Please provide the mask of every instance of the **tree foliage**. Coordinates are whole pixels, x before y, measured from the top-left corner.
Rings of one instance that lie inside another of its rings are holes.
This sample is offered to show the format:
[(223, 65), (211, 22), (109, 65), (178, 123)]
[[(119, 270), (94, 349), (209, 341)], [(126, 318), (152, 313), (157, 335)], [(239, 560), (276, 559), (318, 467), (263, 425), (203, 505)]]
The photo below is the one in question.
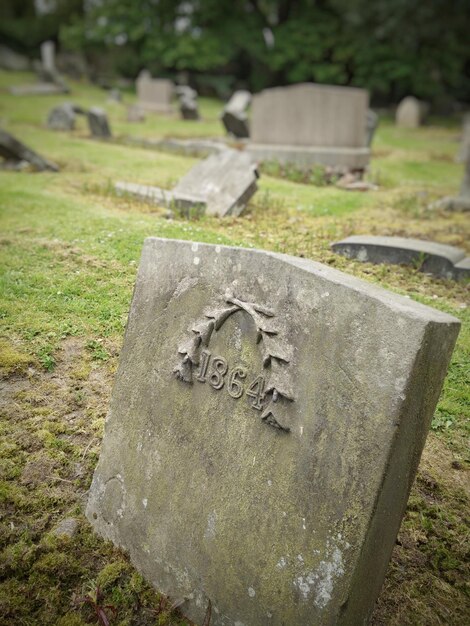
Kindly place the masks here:
[[(82, 49), (89, 55), (107, 55), (115, 61), (116, 69), (133, 77), (145, 66), (157, 75), (187, 70), (196, 77), (204, 75), (229, 76), (253, 90), (277, 84), (310, 81), (367, 87), (379, 100), (396, 100), (410, 93), (422, 98), (436, 100), (446, 97), (470, 101), (470, 39), (468, 35), (467, 0), (295, 0), (61, 0), (50, 0), (56, 9), (42, 18), (43, 27), (47, 21), (49, 30), (55, 25), (63, 47)], [(14, 23), (21, 23), (36, 31), (40, 20), (33, 29), (31, 11), (34, 0), (4, 0), (4, 6), (15, 6), (6, 17), (10, 37), (22, 38)], [(28, 39), (37, 46), (38, 35)], [(72, 7), (65, 16), (64, 5)]]

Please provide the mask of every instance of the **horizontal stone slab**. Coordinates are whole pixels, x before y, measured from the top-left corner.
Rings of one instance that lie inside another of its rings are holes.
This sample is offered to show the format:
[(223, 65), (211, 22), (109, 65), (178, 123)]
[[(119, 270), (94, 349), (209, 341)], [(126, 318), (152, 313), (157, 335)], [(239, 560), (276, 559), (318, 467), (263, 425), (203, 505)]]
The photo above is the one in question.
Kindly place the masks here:
[(179, 208), (184, 209), (198, 207), (205, 210), (206, 203), (203, 197), (191, 196), (187, 196), (181, 193), (177, 194), (172, 192), (155, 186), (151, 186), (127, 182), (118, 181), (115, 185), (115, 190), (119, 195), (126, 194), (141, 200), (169, 208)]
[(356, 235), (332, 244), (332, 249), (339, 254), (365, 262), (416, 265), (421, 271), (430, 273), (443, 278), (463, 278), (470, 275), (466, 269), (466, 265), (456, 266), (465, 259), (465, 253), (457, 247), (417, 239), (387, 236), (368, 236)]
[(313, 147), (263, 144), (248, 143), (245, 150), (252, 155), (255, 160), (262, 161), (277, 161), (281, 163), (292, 163), (302, 167), (309, 167), (313, 165), (338, 166), (342, 166), (352, 169), (363, 169), (368, 165), (370, 158), (370, 148), (359, 148)]
[(69, 89), (65, 86), (58, 85), (53, 83), (38, 83), (34, 84), (30, 84), (14, 86), (10, 88), (10, 93), (13, 95), (23, 96), (24, 95), (53, 95), (69, 93)]
[(145, 240), (99, 461), (89, 493), (87, 516), (98, 533), (128, 552), (134, 565), (157, 589), (181, 601), (181, 612), (200, 625), (211, 606), (211, 626), (357, 625), (366, 623), (382, 584), (460, 324), (455, 318), (320, 264), (275, 253), (199, 243), (151, 238)]

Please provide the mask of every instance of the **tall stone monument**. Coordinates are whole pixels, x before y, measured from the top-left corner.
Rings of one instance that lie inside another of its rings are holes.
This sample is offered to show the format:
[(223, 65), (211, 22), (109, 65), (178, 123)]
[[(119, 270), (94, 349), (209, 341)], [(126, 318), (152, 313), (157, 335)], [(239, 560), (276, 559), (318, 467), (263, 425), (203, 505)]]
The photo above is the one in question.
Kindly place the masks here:
[(44, 71), (48, 73), (53, 76), (57, 73), (55, 62), (55, 45), (53, 41), (45, 41), (40, 45), (41, 55), (41, 59)]
[(284, 87), (278, 87), (265, 90), (253, 97), (249, 151), (257, 158), (264, 160), (277, 160), (281, 162), (292, 162), (302, 166), (316, 164), (348, 167), (352, 169), (364, 169), (368, 163), (370, 156), (370, 151), (366, 144), (366, 136), (365, 129), (369, 97), (368, 92), (362, 89), (305, 83)]
[(171, 102), (174, 94), (174, 85), (172, 81), (167, 79), (153, 79), (148, 71), (143, 70), (139, 75), (136, 82), (136, 87), (139, 107), (145, 111), (160, 113), (172, 113), (172, 108)]
[(181, 611), (199, 625), (211, 606), (211, 626), (308, 625), (324, 626), (365, 624), (379, 592), (459, 328), (457, 319), (312, 261), (262, 251), (152, 238), (145, 241), (99, 462), (90, 491), (86, 516), (101, 535), (128, 551), (134, 564), (158, 590), (183, 601)]

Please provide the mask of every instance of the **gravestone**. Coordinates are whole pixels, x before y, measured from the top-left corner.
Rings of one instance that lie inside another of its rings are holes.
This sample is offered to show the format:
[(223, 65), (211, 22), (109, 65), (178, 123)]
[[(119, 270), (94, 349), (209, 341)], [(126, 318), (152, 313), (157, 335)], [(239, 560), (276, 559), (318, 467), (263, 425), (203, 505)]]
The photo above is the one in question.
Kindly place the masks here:
[(139, 105), (144, 111), (160, 113), (170, 113), (172, 110), (171, 102), (174, 91), (174, 86), (171, 80), (163, 79), (153, 79), (147, 70), (143, 70), (139, 75), (136, 82), (136, 87)]
[(139, 105), (134, 104), (129, 106), (127, 110), (127, 122), (141, 122), (145, 121), (145, 114)]
[(275, 160), (281, 162), (291, 162), (302, 167), (317, 164), (329, 166), (343, 166), (353, 169), (364, 169), (368, 163), (370, 156), (370, 151), (366, 144), (365, 126), (366, 122), (369, 96), (367, 91), (362, 89), (304, 83), (285, 87), (278, 87), (265, 90), (254, 96), (252, 106), (251, 126), (249, 150), (256, 158), (263, 160)]
[(212, 155), (196, 164), (186, 175), (182, 177), (172, 191), (163, 190), (159, 187), (129, 183), (119, 181), (115, 184), (115, 188), (118, 193), (126, 193), (142, 200), (165, 206), (187, 209), (191, 207), (198, 207), (207, 214), (222, 217), (230, 215), (237, 216), (242, 212), (249, 200), (257, 190), (257, 183), (258, 173), (248, 154), (233, 150), (227, 149)]
[(46, 74), (50, 76), (52, 81), (54, 77), (57, 72), (55, 64), (55, 45), (53, 41), (46, 41), (41, 44), (40, 48), (41, 52), (41, 58), (43, 70)]
[(25, 56), (21, 55), (7, 47), (3, 45), (0, 45), (0, 68), (10, 71), (28, 71), (31, 67), (31, 63), (29, 59)]
[(470, 278), (470, 258), (465, 258), (465, 253), (460, 249), (456, 247), (433, 242), (408, 238), (389, 236), (370, 236), (358, 235), (349, 237), (331, 245), (334, 251), (347, 257), (356, 259), (362, 262), (400, 264), (414, 265), (424, 272), (430, 273), (440, 277), (452, 279)]
[(114, 102), (118, 103), (122, 102), (122, 94), (120, 90), (116, 88), (113, 88), (109, 90), (108, 95), (108, 101), (110, 102)]
[(93, 137), (104, 138), (108, 138), (112, 136), (110, 127), (106, 113), (102, 108), (96, 107), (91, 107), (87, 113), (87, 117), (90, 131)]
[(422, 125), (426, 113), (427, 107), (425, 103), (420, 101), (411, 95), (403, 99), (399, 104), (396, 111), (396, 125), (407, 128), (416, 128)]
[(136, 567), (157, 589), (182, 602), (180, 610), (197, 624), (202, 624), (209, 606), (212, 626), (365, 625), (381, 586), (459, 328), (458, 319), (312, 261), (264, 251), (152, 238), (145, 241), (99, 461), (89, 493), (87, 517), (99, 534), (127, 551)]
[(198, 95), (196, 91), (187, 85), (177, 86), (175, 90), (179, 98), (180, 112), (183, 119), (192, 120), (196, 120), (200, 119), (197, 100)]
[(0, 128), (0, 155), (5, 160), (7, 167), (19, 167), (22, 162), (28, 162), (35, 170), (42, 171), (48, 170), (53, 171), (58, 171), (58, 166), (46, 159), (28, 147), (9, 133)]
[(458, 160), (462, 162), (466, 162), (468, 155), (470, 151), (470, 113), (464, 114), (462, 129), (462, 133), (461, 144), (458, 157)]
[(47, 123), (49, 129), (63, 131), (74, 130), (76, 117), (76, 107), (71, 103), (63, 103), (53, 108), (49, 113)]
[(237, 138), (248, 138), (250, 134), (249, 129), (249, 123), (247, 114), (247, 110), (252, 100), (252, 96), (250, 92), (245, 90), (238, 90), (233, 94), (228, 102), (225, 106), (221, 116), (221, 119), (227, 133), (232, 135)]
[(379, 116), (372, 109), (368, 109), (366, 117), (366, 143), (367, 147), (371, 146), (375, 132), (377, 128), (379, 121)]

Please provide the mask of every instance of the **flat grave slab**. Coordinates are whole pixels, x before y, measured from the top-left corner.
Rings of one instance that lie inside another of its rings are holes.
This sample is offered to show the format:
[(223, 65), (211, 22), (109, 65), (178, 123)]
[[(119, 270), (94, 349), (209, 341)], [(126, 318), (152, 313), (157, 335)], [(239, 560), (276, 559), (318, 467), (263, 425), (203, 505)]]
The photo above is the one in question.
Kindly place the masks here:
[(433, 242), (415, 239), (389, 236), (374, 236), (356, 235), (332, 244), (332, 249), (339, 254), (365, 262), (415, 265), (419, 264), (420, 270), (445, 278), (463, 278), (470, 275), (465, 270), (465, 265), (457, 267), (465, 258), (465, 253), (460, 249), (456, 247)]
[(145, 241), (99, 461), (90, 492), (86, 515), (98, 533), (128, 552), (135, 566), (157, 589), (182, 602), (181, 612), (200, 625), (210, 604), (212, 626), (353, 625), (366, 623), (379, 593), (460, 324), (455, 318), (312, 261), (262, 251), (152, 238)]

